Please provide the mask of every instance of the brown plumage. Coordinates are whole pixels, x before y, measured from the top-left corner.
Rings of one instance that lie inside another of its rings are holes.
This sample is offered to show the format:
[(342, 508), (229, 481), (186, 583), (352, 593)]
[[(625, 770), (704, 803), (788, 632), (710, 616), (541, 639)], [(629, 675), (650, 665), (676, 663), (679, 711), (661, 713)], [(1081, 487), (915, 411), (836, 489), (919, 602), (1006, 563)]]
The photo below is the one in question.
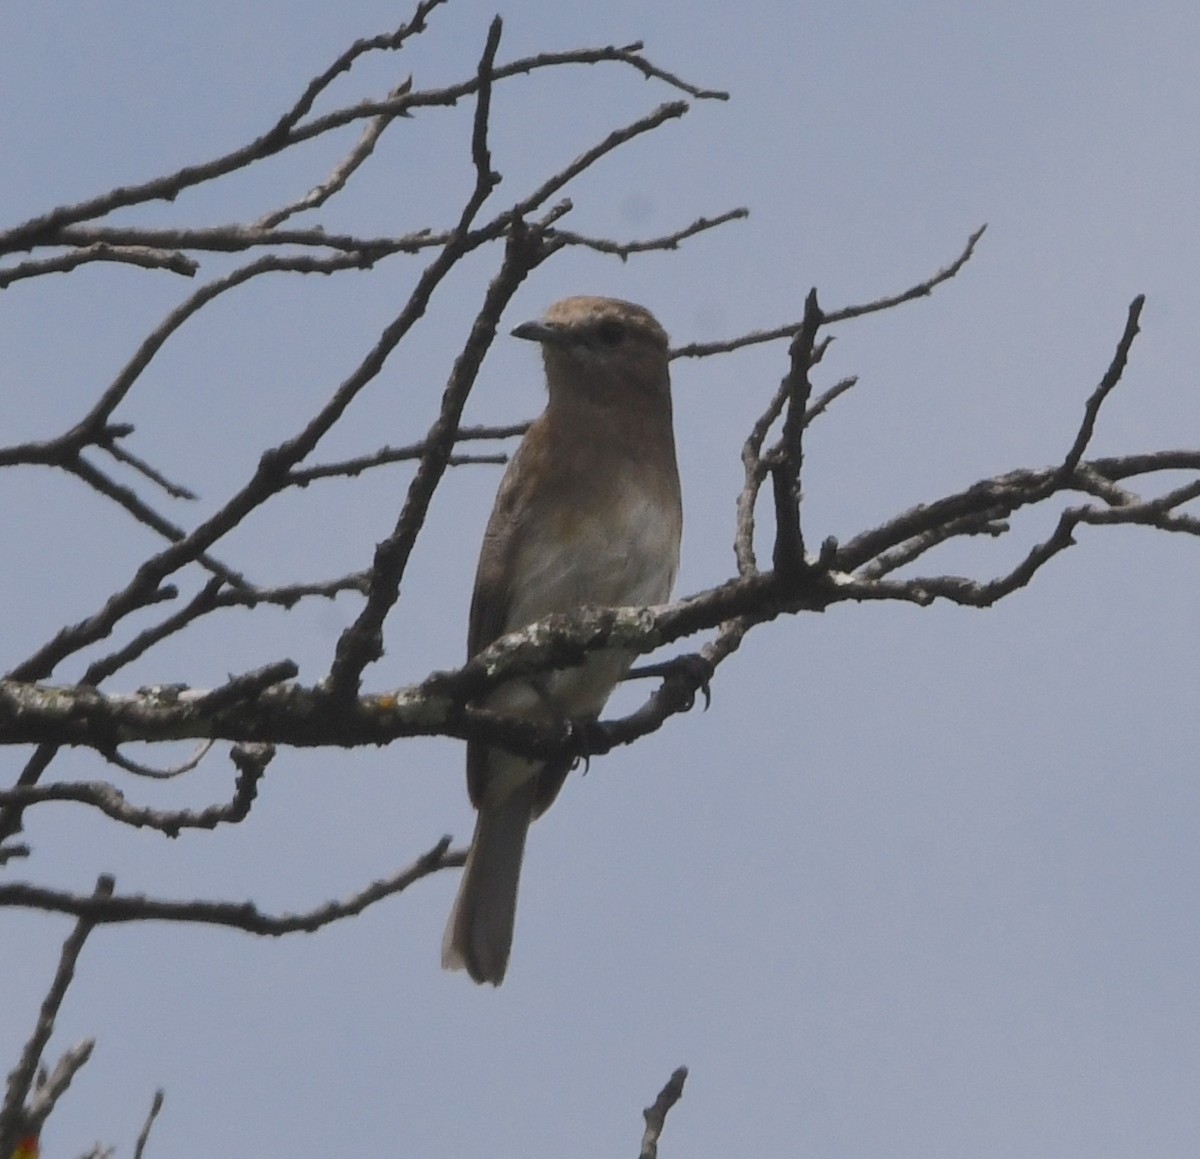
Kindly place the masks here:
[[(549, 398), (545, 411), (531, 426), (504, 474), (483, 542), (470, 614), (468, 653), (473, 655), (501, 636), (553, 613), (594, 606), (652, 605), (668, 600), (677, 573), (682, 517), (673, 435), (666, 334), (650, 313), (638, 305), (613, 299), (575, 296), (553, 305), (542, 321), (517, 327), (513, 334), (542, 344)], [(552, 804), (569, 770), (568, 761), (538, 762), (471, 742), (467, 751), (467, 787), (478, 814), (471, 850), (443, 943), (443, 966), (467, 970), (477, 982), (501, 983), (507, 968), (521, 863), (528, 825)], [(484, 702), (492, 710), (539, 720), (595, 718), (634, 658), (621, 650), (592, 653), (583, 666), (548, 674), (536, 687), (528, 681), (512, 682), (494, 691)]]

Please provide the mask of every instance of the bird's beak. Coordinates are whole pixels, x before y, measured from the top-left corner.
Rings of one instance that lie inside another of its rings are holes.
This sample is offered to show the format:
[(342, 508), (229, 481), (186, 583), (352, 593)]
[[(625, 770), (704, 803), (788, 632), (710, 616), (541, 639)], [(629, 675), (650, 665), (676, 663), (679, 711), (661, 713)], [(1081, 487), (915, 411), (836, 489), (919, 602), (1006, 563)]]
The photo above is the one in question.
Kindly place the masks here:
[(551, 345), (564, 345), (568, 340), (564, 330), (541, 321), (531, 321), (519, 325), (511, 331), (512, 335), (519, 338)]

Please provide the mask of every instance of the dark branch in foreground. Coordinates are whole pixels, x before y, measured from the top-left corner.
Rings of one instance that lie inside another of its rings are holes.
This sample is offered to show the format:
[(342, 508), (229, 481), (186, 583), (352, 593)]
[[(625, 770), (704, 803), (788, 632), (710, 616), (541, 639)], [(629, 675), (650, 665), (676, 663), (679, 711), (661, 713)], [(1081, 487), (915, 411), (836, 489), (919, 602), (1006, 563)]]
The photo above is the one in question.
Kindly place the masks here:
[[(783, 615), (825, 609), (843, 601), (886, 600), (927, 605), (938, 599), (984, 608), (1023, 586), (1052, 559), (1072, 545), (1077, 526), (1141, 525), (1200, 536), (1200, 522), (1170, 505), (1197, 497), (1194, 484), (1152, 500), (1123, 500), (1115, 506), (1089, 504), (1066, 508), (1049, 540), (1034, 545), (1012, 570), (984, 581), (950, 576), (895, 577), (895, 572), (951, 538), (980, 533), (1001, 534), (998, 521), (1062, 488), (1090, 492), (1096, 479), (1130, 478), (1122, 459), (1083, 462), (1065, 484), (1057, 467), (1016, 471), (907, 512), (841, 546), (827, 546), (817, 564), (792, 577), (773, 572), (753, 573), (661, 608), (587, 609), (570, 616), (555, 616), (502, 638), (457, 670), (433, 674), (421, 683), (388, 693), (335, 701), (326, 689), (276, 683), (249, 700), (228, 704), (212, 692), (175, 688), (120, 695), (80, 686), (55, 687), (12, 681), (0, 681), (0, 744), (63, 743), (105, 749), (128, 742), (208, 738), (302, 746), (382, 744), (410, 736), (443, 735), (501, 743), (515, 751), (544, 756), (561, 753), (564, 746), (597, 755), (647, 734), (682, 707), (663, 713), (663, 704), (687, 706), (706, 680), (686, 671), (674, 673), (675, 691), (657, 697), (633, 717), (598, 725), (587, 738), (572, 737), (572, 730), (510, 719), (469, 706), (485, 692), (506, 680), (579, 664), (588, 652), (612, 645), (642, 653), (742, 618), (738, 634)], [(1164, 452), (1161, 459), (1142, 457), (1143, 474), (1184, 468), (1200, 471), (1200, 452)], [(709, 644), (701, 655), (713, 667), (733, 651), (731, 636), (714, 657)]]

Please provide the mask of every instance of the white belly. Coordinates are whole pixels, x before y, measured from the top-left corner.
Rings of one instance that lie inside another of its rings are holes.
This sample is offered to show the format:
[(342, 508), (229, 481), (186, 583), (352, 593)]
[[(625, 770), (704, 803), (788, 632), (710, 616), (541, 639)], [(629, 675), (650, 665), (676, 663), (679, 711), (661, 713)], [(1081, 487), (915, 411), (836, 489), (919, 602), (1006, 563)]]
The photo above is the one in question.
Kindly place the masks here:
[[(568, 613), (584, 606), (635, 606), (661, 604), (670, 598), (678, 566), (678, 524), (672, 514), (665, 515), (661, 506), (630, 494), (616, 511), (606, 511), (603, 516), (576, 517), (568, 529), (547, 527), (529, 534), (513, 570), (526, 579), (512, 597), (506, 630), (514, 630), (554, 613)], [(591, 654), (582, 666), (551, 674), (544, 687), (559, 714), (565, 716), (598, 716), (613, 689), (635, 658), (626, 651), (607, 650)], [(521, 715), (540, 716), (549, 713), (542, 695), (525, 683), (498, 689), (488, 700), (489, 708)]]

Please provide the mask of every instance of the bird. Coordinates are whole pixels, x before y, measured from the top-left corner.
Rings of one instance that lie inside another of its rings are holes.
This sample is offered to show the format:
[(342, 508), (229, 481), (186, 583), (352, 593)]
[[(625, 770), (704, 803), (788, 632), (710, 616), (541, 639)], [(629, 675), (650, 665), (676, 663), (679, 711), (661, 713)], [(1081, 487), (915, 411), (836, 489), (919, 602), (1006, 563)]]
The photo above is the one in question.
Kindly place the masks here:
[[(614, 298), (578, 296), (555, 302), (540, 320), (517, 325), (512, 336), (540, 344), (547, 388), (546, 409), (531, 423), (503, 475), (482, 543), (469, 616), (468, 653), (471, 657), (500, 637), (554, 613), (568, 613), (586, 606), (652, 606), (669, 600), (678, 570), (682, 529), (681, 494), (673, 430), (667, 333), (643, 306)], [(553, 803), (571, 767), (571, 758), (530, 759), (478, 741), (468, 741), (466, 759), (468, 792), (477, 814), (473, 837), (442, 945), (442, 965), (448, 969), (465, 969), (475, 982), (498, 986), (504, 979), (510, 956), (521, 866), (529, 825)], [(488, 710), (544, 723), (595, 719), (636, 656), (625, 649), (591, 651), (581, 666), (502, 684), (479, 702)]]

